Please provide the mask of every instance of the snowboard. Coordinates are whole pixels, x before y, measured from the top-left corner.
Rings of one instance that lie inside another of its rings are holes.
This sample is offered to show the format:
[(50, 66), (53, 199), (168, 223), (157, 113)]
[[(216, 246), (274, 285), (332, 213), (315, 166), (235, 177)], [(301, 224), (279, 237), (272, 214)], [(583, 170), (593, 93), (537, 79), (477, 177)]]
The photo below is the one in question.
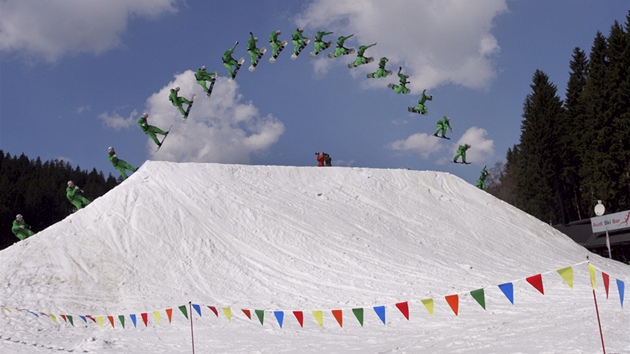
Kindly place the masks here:
[(321, 52), (325, 50), (331, 46), (332, 45), (332, 41), (330, 41), (326, 43), (325, 47), (318, 52), (317, 53), (313, 51), (314, 52), (310, 52), (309, 56), (312, 58), (319, 54)]
[(291, 55), (291, 59), (294, 60), (296, 59), (306, 46), (307, 45), (310, 43), (310, 39), (306, 39), (305, 42), (305, 44), (299, 47), (297, 53), (295, 53)]
[(206, 97), (209, 98), (210, 98), (211, 94), (217, 78), (218, 77), (218, 73), (216, 71), (214, 74), (214, 80), (213, 80), (208, 88), (208, 92), (206, 93)]
[(450, 138), (448, 137), (443, 136), (439, 135), (433, 134), (434, 137), (440, 138), (448, 140), (450, 140)]
[(278, 57), (279, 55), (286, 46), (288, 43), (287, 41), (283, 41), (281, 47), (279, 47), (277, 52), (276, 55), (272, 56), (269, 60), (270, 63), (274, 63)]
[(245, 60), (246, 59), (242, 58), (238, 60), (238, 65), (234, 70), (232, 75), (228, 80), (229, 82), (233, 82), (241, 67)]
[(253, 72), (260, 61), (260, 60), (264, 55), (266, 53), (267, 49), (263, 47), (260, 51), (261, 54), (257, 57), (257, 60), (253, 63), (255, 64), (250, 65), (249, 70), (251, 72)]
[(187, 108), (185, 114), (183, 118), (184, 121), (186, 121), (191, 110), (192, 105), (193, 107), (194, 99), (196, 98), (196, 94), (193, 94), (192, 99), (191, 97), (190, 103)]
[[(362, 64), (359, 65), (362, 65), (373, 62), (374, 60), (374, 58), (373, 57), (369, 57), (368, 59), (367, 57), (367, 62)], [(348, 68), (353, 68), (357, 67), (354, 62), (349, 64), (348, 63)]]
[[(339, 56), (343, 56), (347, 55), (352, 54), (356, 51), (355, 50), (354, 48), (350, 48), (347, 52)], [(337, 55), (336, 57), (334, 51), (333, 53), (329, 53), (328, 56), (329, 58), (333, 58), (338, 57)]]
[(460, 162), (452, 161), (453, 163), (460, 164), (472, 164), (469, 162)]
[(160, 150), (161, 146), (162, 146), (164, 141), (170, 132), (170, 131), (172, 127), (172, 124), (170, 128), (169, 126), (169, 130), (167, 130), (166, 135), (165, 135), (155, 151), (156, 151), (156, 152)]
[[(408, 107), (408, 112), (413, 113), (415, 113), (423, 115), (428, 115), (428, 112), (421, 112), (414, 110), (414, 107)], [(392, 83), (391, 85), (393, 85)]]
[[(367, 78), (374, 78), (374, 74), (376, 73), (369, 73), (365, 76), (367, 76)], [(392, 75), (394, 73), (390, 70), (387, 70), (386, 73), (387, 73), (386, 76)]]

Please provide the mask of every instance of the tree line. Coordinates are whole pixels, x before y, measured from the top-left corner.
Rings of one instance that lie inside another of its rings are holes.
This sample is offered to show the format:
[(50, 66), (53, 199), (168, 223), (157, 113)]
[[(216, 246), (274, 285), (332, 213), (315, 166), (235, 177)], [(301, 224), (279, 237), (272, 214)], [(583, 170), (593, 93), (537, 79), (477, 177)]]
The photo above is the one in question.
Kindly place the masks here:
[(20, 240), (11, 231), (12, 222), (17, 214), (22, 214), (25, 220), (36, 233), (61, 220), (73, 212), (74, 207), (66, 198), (67, 181), (71, 180), (81, 187), (86, 197), (91, 200), (103, 195), (117, 185), (118, 181), (110, 173), (106, 179), (102, 172), (82, 170), (79, 166), (73, 168), (69, 163), (58, 160), (42, 162), (39, 157), (34, 160), (30, 159), (23, 154), (13, 156), (0, 150), (0, 213), (0, 250), (5, 248)]
[(609, 213), (630, 209), (630, 9), (624, 27), (615, 21), (607, 38), (600, 31), (596, 34), (588, 57), (578, 46), (573, 51), (569, 67), (570, 73), (564, 101), (558, 96), (556, 87), (542, 70), (535, 70), (530, 92), (524, 99), (520, 141), (506, 152), (506, 163), (497, 163), (490, 171), (487, 192), (546, 222), (557, 224), (570, 222), (594, 216), (594, 205), (601, 199)]

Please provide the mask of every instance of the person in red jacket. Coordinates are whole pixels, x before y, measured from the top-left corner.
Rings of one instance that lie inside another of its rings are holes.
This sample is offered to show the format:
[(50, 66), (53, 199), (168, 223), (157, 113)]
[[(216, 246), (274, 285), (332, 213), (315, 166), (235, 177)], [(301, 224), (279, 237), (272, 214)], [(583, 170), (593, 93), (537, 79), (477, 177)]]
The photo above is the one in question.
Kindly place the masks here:
[(324, 166), (324, 154), (323, 152), (319, 152), (314, 155), (316, 155), (316, 159), (318, 163), (318, 166)]

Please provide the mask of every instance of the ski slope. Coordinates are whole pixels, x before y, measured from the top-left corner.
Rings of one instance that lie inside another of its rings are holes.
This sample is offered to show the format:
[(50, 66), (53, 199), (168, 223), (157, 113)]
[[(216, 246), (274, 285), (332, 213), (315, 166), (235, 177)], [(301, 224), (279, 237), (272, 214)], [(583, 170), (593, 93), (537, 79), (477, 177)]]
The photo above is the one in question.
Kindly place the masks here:
[[(627, 301), (622, 308), (616, 280), (629, 283), (630, 266), (591, 254), (555, 229), (480, 190), (453, 175), (441, 172), (394, 169), (291, 167), (159, 162), (148, 161), (124, 182), (83, 209), (30, 238), (0, 252), (0, 306), (0, 353), (192, 353), (191, 320), (196, 353), (599, 353), (602, 349), (587, 260), (596, 268), (596, 294), (607, 353), (630, 353), (630, 318)], [(201, 317), (194, 311), (188, 319), (177, 307), (191, 303), (200, 305)], [(556, 270), (568, 267), (574, 272), (572, 289)], [(525, 279), (537, 275), (542, 275), (544, 295)], [(469, 293), (480, 288), (485, 291), (485, 310)], [(498, 285), (513, 283), (513, 304)], [(602, 271), (611, 276), (608, 298), (602, 283)], [(445, 297), (458, 294), (457, 316)], [(409, 320), (395, 304), (408, 303)], [(363, 326), (353, 312), (359, 308), (364, 310)], [(433, 315), (422, 300), (433, 299)], [(303, 312), (303, 328), (293, 313)], [(59, 315), (72, 315), (73, 325)], [(85, 314), (102, 321), (81, 320)], [(131, 323), (131, 314), (138, 316), (136, 327)], [(384, 323), (375, 307), (385, 311)], [(263, 324), (254, 310), (264, 314)], [(147, 326), (139, 318), (147, 313)], [(127, 320), (123, 329), (118, 316)], [(284, 315), (281, 329), (278, 313)], [(170, 322), (166, 310), (173, 310)], [(218, 309), (217, 317), (208, 306)]]

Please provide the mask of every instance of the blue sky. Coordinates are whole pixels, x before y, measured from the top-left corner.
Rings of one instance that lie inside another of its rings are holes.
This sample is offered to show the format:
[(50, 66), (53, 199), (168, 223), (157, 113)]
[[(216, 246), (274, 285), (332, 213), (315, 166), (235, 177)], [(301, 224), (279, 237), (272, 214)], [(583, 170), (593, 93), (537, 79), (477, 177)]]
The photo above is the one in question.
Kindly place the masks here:
[[(31, 158), (62, 159), (88, 170), (94, 169), (119, 176), (107, 159), (107, 146), (115, 146), (118, 156), (136, 167), (149, 160), (309, 166), (316, 164), (314, 152), (327, 151), (336, 166), (395, 168), (448, 171), (474, 184), (482, 167), (505, 159), (506, 150), (519, 141), (523, 100), (530, 91), (531, 77), (537, 68), (548, 74), (563, 99), (572, 52), (576, 46), (588, 53), (598, 30), (607, 35), (614, 20), (625, 23), (628, 1), (502, 1), (384, 1), (372, 0), (350, 1), (241, 1), (237, 4), (194, 0), (88, 1), (78, 5), (73, 1), (4, 0), (0, 4), (0, 149), (15, 155), (23, 152)], [(410, 76), (410, 95), (398, 95), (386, 87), (398, 78), (366, 79), (365, 74), (376, 70), (377, 62), (349, 70), (346, 66), (355, 56), (332, 59), (302, 55), (293, 62), (287, 49), (273, 65), (264, 58), (254, 73), (243, 69), (234, 83), (228, 83), (220, 56), (238, 40), (235, 58), (247, 57), (246, 43), (250, 30), (260, 39), (258, 47), (268, 47), (269, 32), (281, 29), (280, 39), (288, 40), (297, 26), (303, 27), (305, 36), (312, 38), (319, 29), (336, 32), (326, 38), (334, 41), (340, 35), (356, 34), (345, 43), (350, 47), (377, 42), (366, 54), (378, 58), (388, 56), (388, 68), (395, 72), (400, 65)], [(136, 125), (137, 118), (147, 111), (150, 123), (172, 131), (161, 150), (155, 154), (155, 145)], [(185, 124), (168, 100), (168, 90), (179, 85), (184, 96), (199, 95)], [(192, 74), (203, 64), (220, 75), (211, 99), (206, 99)], [(424, 88), (433, 96), (427, 117), (407, 112), (407, 106), (414, 106)], [(449, 116), (454, 130), (449, 141), (431, 137), (441, 116)], [(450, 164), (458, 144), (471, 143), (468, 158), (472, 165)]]

